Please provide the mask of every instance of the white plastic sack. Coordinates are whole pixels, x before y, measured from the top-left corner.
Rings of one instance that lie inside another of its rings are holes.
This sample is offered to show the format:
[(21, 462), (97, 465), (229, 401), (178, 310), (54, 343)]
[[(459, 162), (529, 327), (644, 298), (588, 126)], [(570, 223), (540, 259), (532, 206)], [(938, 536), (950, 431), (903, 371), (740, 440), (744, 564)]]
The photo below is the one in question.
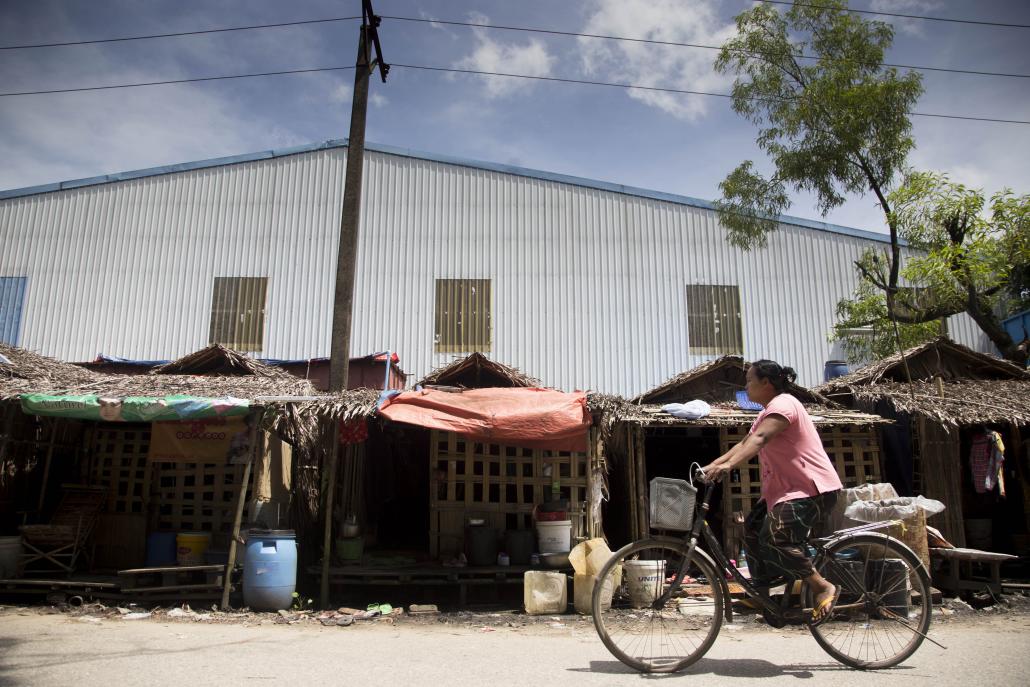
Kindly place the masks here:
[(832, 529), (836, 530), (859, 526), (864, 523), (843, 516), (846, 508), (857, 501), (874, 501), (898, 498), (897, 492), (890, 483), (868, 483), (854, 487), (843, 489), (831, 516)]
[(700, 419), (710, 414), (711, 408), (709, 404), (701, 400), (692, 400), (685, 404), (677, 403), (673, 403), (667, 404), (662, 407), (662, 411), (679, 418), (695, 420)]
[(920, 496), (869, 501), (856, 501), (848, 506), (844, 512), (845, 517), (861, 522), (870, 523), (892, 520), (904, 520), (916, 516), (919, 510), (923, 510), (927, 517), (941, 512), (946, 508), (942, 502)]

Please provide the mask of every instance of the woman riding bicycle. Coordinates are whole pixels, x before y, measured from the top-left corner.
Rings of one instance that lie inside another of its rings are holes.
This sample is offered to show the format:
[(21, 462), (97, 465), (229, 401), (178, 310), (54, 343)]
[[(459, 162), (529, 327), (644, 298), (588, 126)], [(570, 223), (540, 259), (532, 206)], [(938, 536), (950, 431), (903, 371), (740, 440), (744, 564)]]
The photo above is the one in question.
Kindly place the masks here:
[(757, 454), (761, 470), (761, 499), (751, 510), (745, 522), (744, 545), (755, 586), (771, 586), (780, 577), (805, 580), (814, 593), (813, 622), (819, 622), (831, 613), (840, 590), (819, 574), (806, 554), (807, 540), (813, 531), (823, 527), (834, 507), (842, 485), (810, 417), (801, 403), (784, 389), (797, 378), (794, 370), (769, 360), (760, 360), (751, 364), (746, 373), (746, 389), (750, 399), (764, 406), (745, 439), (704, 468), (706, 478), (715, 481), (733, 468), (745, 463)]

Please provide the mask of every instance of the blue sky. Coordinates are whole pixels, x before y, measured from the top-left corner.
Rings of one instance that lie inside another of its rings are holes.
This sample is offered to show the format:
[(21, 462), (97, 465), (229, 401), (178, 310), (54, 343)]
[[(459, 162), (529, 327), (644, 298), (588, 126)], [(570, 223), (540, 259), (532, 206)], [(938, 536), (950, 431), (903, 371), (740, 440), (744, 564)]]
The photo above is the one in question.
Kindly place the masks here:
[[(373, 79), (366, 140), (406, 148), (564, 173), (707, 199), (718, 198), (718, 183), (743, 159), (768, 167), (754, 143), (754, 128), (734, 114), (725, 98), (659, 95), (609, 88), (414, 71), (397, 67), (386, 84)], [(88, 176), (347, 137), (353, 72), (326, 73), (79, 93), (0, 98), (0, 190)], [(0, 52), (0, 92), (70, 87), (353, 64), (356, 50), (357, 22), (336, 23), (109, 44)], [(500, 71), (728, 92), (731, 80), (712, 71), (713, 51), (428, 24), (384, 19), (380, 32), (387, 62)], [(51, 0), (0, 0), (0, 45), (100, 38), (355, 15), (360, 13), (358, 0), (95, 0), (88, 3)], [(373, 0), (379, 14), (478, 22), (719, 45), (732, 31), (732, 17), (751, 4), (742, 0)], [(914, 168), (946, 171), (956, 180), (992, 192), (1006, 186), (1030, 194), (1030, 126), (915, 118)], [(896, 40), (889, 62), (1030, 74), (1030, 30), (896, 19)], [(1030, 120), (1030, 79), (930, 73), (917, 111)], [(852, 0), (854, 8), (1030, 24), (1030, 3), (1016, 0)], [(872, 196), (855, 197), (825, 220), (882, 232), (883, 223)], [(790, 214), (820, 220), (811, 198), (797, 196)]]

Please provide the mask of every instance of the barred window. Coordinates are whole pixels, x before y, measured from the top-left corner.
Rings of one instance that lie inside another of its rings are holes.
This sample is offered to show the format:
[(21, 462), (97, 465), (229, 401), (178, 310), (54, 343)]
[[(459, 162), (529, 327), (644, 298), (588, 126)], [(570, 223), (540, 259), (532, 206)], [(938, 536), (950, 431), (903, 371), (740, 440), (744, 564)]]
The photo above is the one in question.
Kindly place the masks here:
[(254, 352), (263, 350), (263, 341), (267, 277), (215, 277), (211, 313), (209, 343), (217, 343), (242, 352)]
[(687, 285), (686, 290), (689, 346), (690, 354), (720, 355), (743, 354), (743, 349), (739, 288), (734, 285)]
[(5, 277), (0, 277), (0, 342), (14, 346), (18, 344), (27, 283), (28, 277)]
[(436, 352), (457, 352), (490, 351), (492, 342), (491, 296), (491, 279), (437, 279), (435, 283), (435, 325), (434, 344)]

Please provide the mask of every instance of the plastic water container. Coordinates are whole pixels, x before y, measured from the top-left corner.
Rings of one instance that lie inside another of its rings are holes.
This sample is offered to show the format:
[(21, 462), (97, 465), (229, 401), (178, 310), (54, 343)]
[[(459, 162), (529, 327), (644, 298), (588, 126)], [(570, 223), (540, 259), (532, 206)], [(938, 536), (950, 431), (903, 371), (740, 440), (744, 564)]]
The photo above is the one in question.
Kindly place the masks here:
[(560, 521), (538, 521), (536, 525), (539, 553), (563, 553), (571, 550), (571, 520), (564, 520)]
[(631, 605), (636, 608), (643, 608), (648, 606), (664, 591), (665, 569), (665, 560), (628, 560), (623, 563), (629, 597)]
[(176, 537), (177, 563), (181, 566), (205, 565), (204, 555), (211, 542), (211, 532), (181, 532)]
[(176, 565), (178, 561), (178, 555), (177, 536), (175, 532), (156, 531), (149, 534), (147, 538), (145, 563), (147, 567), (164, 567)]
[[(592, 614), (592, 597), (598, 579), (596, 575), (581, 574), (577, 573), (574, 577), (574, 609), (581, 614), (588, 615)], [(621, 582), (621, 566), (607, 578), (602, 587), (602, 610), (607, 610), (611, 607), (614, 588)]]
[(22, 540), (20, 536), (0, 536), (0, 579), (11, 579), (19, 577), (19, 573), (20, 561), (22, 553)]
[(824, 382), (827, 382), (835, 378), (846, 375), (850, 372), (847, 361), (835, 360), (830, 360), (825, 362), (824, 369)]
[(248, 534), (244, 563), (243, 584), (243, 594), (245, 605), (256, 610), (286, 610), (292, 605), (292, 595), (296, 587), (297, 552), (294, 530), (250, 530)]
[(527, 571), (524, 575), (524, 600), (526, 612), (531, 615), (561, 614), (565, 612), (568, 606), (567, 591), (567, 576), (563, 573), (539, 571)]

